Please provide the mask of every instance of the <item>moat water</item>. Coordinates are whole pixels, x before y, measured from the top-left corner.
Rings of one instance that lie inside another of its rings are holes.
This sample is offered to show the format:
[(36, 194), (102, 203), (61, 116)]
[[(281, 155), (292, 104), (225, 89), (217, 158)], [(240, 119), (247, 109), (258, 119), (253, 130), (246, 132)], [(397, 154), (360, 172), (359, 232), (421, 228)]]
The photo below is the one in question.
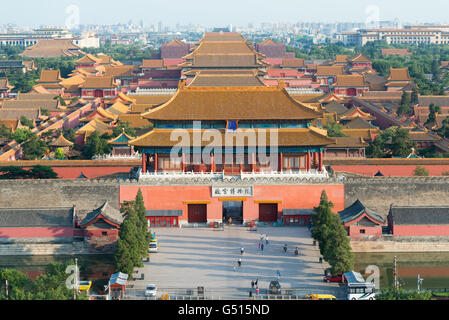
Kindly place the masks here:
[[(81, 255), (76, 256), (78, 265), (80, 269), (80, 280), (88, 280), (92, 281), (91, 291), (95, 293), (102, 294), (104, 290), (104, 285), (106, 285), (109, 279), (110, 275), (114, 273), (114, 260), (112, 255)], [(47, 265), (52, 262), (58, 262), (63, 263), (74, 260), (75, 256), (65, 255), (60, 255), (56, 256), (0, 256), (0, 269), (7, 268), (13, 268), (21, 271), (28, 275), (31, 279), (35, 279), (39, 275), (44, 273)]]
[(370, 265), (375, 265), (379, 267), (380, 273), (380, 289), (385, 289), (393, 287), (393, 276), (394, 256), (396, 256), (396, 260), (399, 282), (402, 288), (409, 290), (417, 288), (417, 279), (418, 275), (423, 279), (422, 284), (422, 289), (428, 289), (447, 288), (449, 292), (449, 252), (423, 252), (421, 253), (354, 253), (355, 266), (354, 270), (363, 274), (365, 278), (370, 274), (365, 274), (366, 267)]
[[(369, 275), (365, 273), (366, 266), (374, 265), (379, 267), (380, 275), (380, 289), (384, 289), (392, 287), (393, 283), (393, 266), (394, 256), (397, 256), (397, 266), (399, 282), (404, 289), (417, 289), (417, 279), (418, 273), (423, 280), (421, 288), (426, 289), (447, 288), (449, 292), (449, 252), (434, 253), (430, 252), (424, 252), (422, 253), (354, 253), (355, 266), (354, 270), (363, 274), (365, 278)], [(91, 280), (93, 283), (92, 288), (95, 293), (101, 293), (111, 274), (114, 273), (114, 260), (112, 255), (96, 255), (90, 256), (84, 255), (76, 256), (80, 270), (80, 280)], [(33, 279), (45, 272), (45, 267), (51, 262), (66, 262), (74, 259), (74, 256), (0, 256), (0, 269), (5, 268), (15, 268), (23, 272)]]

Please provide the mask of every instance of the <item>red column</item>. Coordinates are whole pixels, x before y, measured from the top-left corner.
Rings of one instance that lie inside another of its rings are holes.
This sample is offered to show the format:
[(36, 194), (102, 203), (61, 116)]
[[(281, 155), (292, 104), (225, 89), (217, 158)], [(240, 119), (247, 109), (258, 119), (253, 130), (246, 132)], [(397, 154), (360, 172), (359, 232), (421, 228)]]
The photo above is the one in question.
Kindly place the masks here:
[(154, 172), (157, 173), (158, 169), (158, 157), (157, 153), (155, 153), (154, 158)]
[(185, 155), (186, 154), (182, 153), (182, 170), (184, 173), (186, 168), (185, 159), (186, 161)]
[(215, 166), (214, 155), (212, 152), (211, 157), (211, 172), (214, 173), (215, 171)]
[(252, 172), (255, 172), (256, 168), (255, 158), (255, 154), (253, 153), (251, 154), (252, 158)]
[(281, 172), (283, 172), (283, 154), (281, 151), (280, 155), (280, 159), (279, 170)]
[(322, 172), (323, 170), (323, 154), (321, 151), (319, 154), (319, 172)]
[(308, 172), (311, 168), (311, 156), (310, 152), (307, 153), (306, 164), (306, 169)]
[(142, 172), (145, 173), (146, 171), (146, 167), (147, 157), (146, 159), (147, 154), (145, 153), (143, 153), (142, 156)]

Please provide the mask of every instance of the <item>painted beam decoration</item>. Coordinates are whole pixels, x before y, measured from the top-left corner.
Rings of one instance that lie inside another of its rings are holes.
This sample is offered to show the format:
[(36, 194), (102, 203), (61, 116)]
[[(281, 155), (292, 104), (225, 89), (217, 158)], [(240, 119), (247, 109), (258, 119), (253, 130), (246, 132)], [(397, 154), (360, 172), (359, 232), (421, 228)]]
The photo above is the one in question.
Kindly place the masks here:
[(224, 197), (222, 196), (232, 197), (253, 196), (253, 187), (251, 186), (240, 186), (236, 187), (212, 187), (212, 196), (215, 197)]

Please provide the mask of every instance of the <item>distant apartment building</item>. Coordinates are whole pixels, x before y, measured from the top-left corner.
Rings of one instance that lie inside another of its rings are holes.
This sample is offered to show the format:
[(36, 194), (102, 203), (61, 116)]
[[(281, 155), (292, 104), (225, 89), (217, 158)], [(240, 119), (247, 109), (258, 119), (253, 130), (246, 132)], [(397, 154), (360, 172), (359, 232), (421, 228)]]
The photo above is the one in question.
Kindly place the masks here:
[(73, 36), (69, 31), (65, 29), (55, 28), (47, 28), (45, 29), (34, 29), (33, 32), (13, 33), (0, 33), (0, 46), (19, 46), (28, 47), (37, 44), (41, 40), (66, 39), (71, 39), (73, 44), (81, 48), (91, 47), (98, 48), (100, 45), (100, 39), (91, 34), (87, 33), (80, 36)]
[(369, 42), (372, 42), (378, 40), (384, 40), (389, 44), (449, 44), (449, 26), (407, 26), (401, 29), (391, 28), (369, 29), (360, 29), (356, 32), (350, 33), (341, 33), (335, 35), (335, 41), (342, 42), (346, 45), (359, 46), (363, 46)]

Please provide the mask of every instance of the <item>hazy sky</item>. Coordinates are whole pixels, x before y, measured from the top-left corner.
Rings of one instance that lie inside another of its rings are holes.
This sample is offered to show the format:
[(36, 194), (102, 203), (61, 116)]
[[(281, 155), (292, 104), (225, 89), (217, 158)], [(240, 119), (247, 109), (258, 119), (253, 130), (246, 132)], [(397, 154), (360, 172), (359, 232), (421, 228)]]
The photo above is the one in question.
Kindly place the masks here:
[(84, 24), (109, 24), (144, 21), (145, 25), (157, 24), (160, 20), (166, 25), (193, 23), (208, 26), (224, 26), (229, 24), (246, 26), (250, 23), (258, 24), (262, 22), (285, 22), (314, 21), (329, 22), (346, 21), (363, 22), (379, 16), (380, 20), (391, 20), (397, 18), (402, 21), (414, 23), (421, 22), (449, 23), (449, 0), (289, 0), (138, 0), (25, 0), (1, 0), (0, 13), (0, 23), (15, 23), (29, 26), (48, 25), (66, 25), (67, 19), (73, 21), (73, 15), (65, 12), (71, 5), (75, 5), (79, 10), (79, 23)]

